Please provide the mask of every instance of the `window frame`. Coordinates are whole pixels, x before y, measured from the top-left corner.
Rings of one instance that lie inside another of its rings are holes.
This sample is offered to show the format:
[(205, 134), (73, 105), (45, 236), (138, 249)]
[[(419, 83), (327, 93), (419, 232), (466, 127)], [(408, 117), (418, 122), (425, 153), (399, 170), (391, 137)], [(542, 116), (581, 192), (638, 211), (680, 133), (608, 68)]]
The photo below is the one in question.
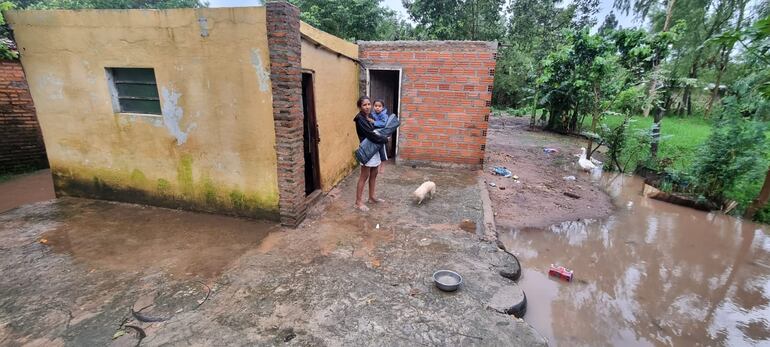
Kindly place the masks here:
[[(162, 106), (160, 98), (160, 93), (158, 89), (157, 78), (155, 74), (155, 69), (151, 67), (105, 67), (105, 72), (112, 101), (113, 112), (119, 114), (153, 117), (162, 117)], [(116, 75), (120, 75), (120, 70), (145, 70), (151, 74), (152, 81), (146, 80), (116, 80)], [(130, 93), (120, 92), (121, 86), (155, 86), (151, 89), (156, 94), (150, 96), (130, 95)], [(154, 102), (155, 104), (152, 110), (147, 110), (127, 109), (125, 100), (135, 100), (149, 102)]]

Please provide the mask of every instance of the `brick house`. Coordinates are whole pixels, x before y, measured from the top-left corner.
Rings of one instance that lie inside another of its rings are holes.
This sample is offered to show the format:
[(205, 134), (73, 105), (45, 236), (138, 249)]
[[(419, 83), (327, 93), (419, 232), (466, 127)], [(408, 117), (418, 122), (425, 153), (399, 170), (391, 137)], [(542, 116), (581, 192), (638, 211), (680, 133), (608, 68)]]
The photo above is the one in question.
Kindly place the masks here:
[[(362, 67), (361, 91), (378, 98), (386, 98), (403, 117), (397, 144), (398, 154), (396, 158), (398, 163), (440, 166), (478, 168), (482, 167), (485, 151), (487, 126), (491, 103), (497, 44), (490, 42), (456, 41), (407, 41), (381, 42), (358, 42)], [(399, 91), (398, 96), (390, 98), (391, 90)]]
[(47, 148), (57, 195), (80, 196), (277, 220), (292, 227), (303, 221), (307, 208), (357, 166), (352, 152), (359, 146), (352, 117), (357, 113), (355, 102), (361, 93), (388, 100), (390, 110), (402, 117), (403, 125), (390, 148), (398, 163), (479, 168), (483, 159), (496, 44), (479, 42), (347, 42), (300, 22), (298, 8), (284, 2), (269, 2), (263, 7), (160, 10), (8, 11), (6, 15), (16, 37)]
[(0, 60), (0, 174), (17, 172), (31, 169), (44, 168), (48, 166), (42, 137), (36, 116), (34, 105), (27, 84), (22, 66), (18, 61)]

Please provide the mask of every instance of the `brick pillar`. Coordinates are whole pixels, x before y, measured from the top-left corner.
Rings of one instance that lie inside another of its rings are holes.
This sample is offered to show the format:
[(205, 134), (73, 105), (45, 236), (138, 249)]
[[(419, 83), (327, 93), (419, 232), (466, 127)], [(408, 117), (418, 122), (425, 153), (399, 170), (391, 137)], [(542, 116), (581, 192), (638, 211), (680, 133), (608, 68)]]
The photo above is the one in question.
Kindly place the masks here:
[(21, 64), (17, 61), (0, 60), (0, 173), (12, 172), (44, 168), (48, 167), (45, 149), (36, 115), (35, 109)]
[(304, 155), (303, 140), (303, 112), (301, 106), (301, 42), (299, 9), (291, 4), (282, 2), (266, 2), (267, 20), (267, 31), (270, 61), (270, 68), (272, 88), (272, 101), (276, 140), (276, 150), (277, 154), (280, 216), (282, 224), (293, 227), (298, 225), (305, 217), (307, 206), (305, 202)]

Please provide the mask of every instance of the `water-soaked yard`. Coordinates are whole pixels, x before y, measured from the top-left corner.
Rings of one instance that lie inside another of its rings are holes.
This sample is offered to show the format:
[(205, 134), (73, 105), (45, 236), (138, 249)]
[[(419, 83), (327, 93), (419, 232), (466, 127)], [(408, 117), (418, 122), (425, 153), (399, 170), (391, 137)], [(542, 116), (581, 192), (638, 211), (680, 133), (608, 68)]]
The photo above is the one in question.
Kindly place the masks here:
[[(500, 240), (521, 259), (523, 271), (520, 283), (528, 295), (530, 307), (525, 320), (531, 324), (555, 346), (650, 346), (770, 345), (770, 240), (768, 228), (717, 213), (706, 213), (642, 197), (643, 181), (637, 177), (609, 174), (599, 177), (580, 172), (575, 167), (542, 155), (542, 146), (558, 146), (570, 153), (577, 153), (582, 143), (573, 138), (525, 130), (526, 120), (496, 119), (498, 130), (490, 135), (490, 150), (495, 158), (510, 156), (525, 161), (536, 153), (543, 156), (538, 164), (549, 167), (539, 171), (558, 177), (575, 174), (578, 180), (553, 183), (549, 191), (590, 191), (589, 184), (608, 194), (615, 208), (608, 216), (595, 213), (606, 199), (587, 194), (570, 203), (583, 205), (584, 219), (577, 220), (574, 209), (556, 199), (542, 201), (536, 206), (550, 212), (549, 216), (567, 215), (559, 224), (533, 226), (544, 219), (535, 214), (536, 221), (523, 217), (498, 223)], [(575, 271), (575, 279), (571, 283), (549, 277), (547, 273), (551, 264), (563, 265)], [(531, 184), (523, 179), (517, 186)], [(507, 208), (497, 205), (494, 210)]]
[[(299, 229), (284, 229), (272, 223), (127, 204), (72, 198), (63, 198), (25, 205), (0, 214), (0, 345), (79, 346), (108, 345), (290, 345), (310, 346), (339, 345), (544, 345), (544, 339), (530, 326), (505, 311), (524, 302), (524, 294), (515, 282), (500, 275), (501, 270), (518, 271), (518, 263), (493, 242), (485, 240), (481, 223), (483, 212), (477, 173), (388, 166), (378, 188), (386, 202), (365, 213), (352, 209), (356, 175), (351, 175), (314, 209)], [(436, 290), (430, 276), (438, 269), (456, 270), (464, 276), (463, 288), (453, 294)], [(437, 182), (440, 194), (416, 207), (409, 193), (427, 179)]]
[[(271, 223), (134, 205), (70, 198), (57, 199), (14, 208), (20, 204), (53, 198), (47, 185), (38, 192), (27, 188), (46, 180), (45, 172), (0, 185), (2, 196), (8, 210), (0, 215), (0, 345), (278, 345), (542, 345), (547, 340), (552, 346), (649, 345), (770, 345), (770, 240), (768, 228), (716, 213), (705, 213), (642, 197), (642, 181), (632, 176), (582, 174), (573, 163), (581, 145), (579, 139), (526, 130), (526, 120), (493, 118), (489, 133), (487, 167), (484, 174), (388, 166), (379, 187), (386, 202), (366, 214), (352, 210), (356, 174), (351, 175), (313, 210), (299, 229), (289, 230)], [(510, 270), (513, 258), (485, 239), (484, 213), (494, 217), (500, 244), (519, 257), (523, 268), (518, 284), (499, 275), (501, 269)], [(465, 286), (455, 294), (441, 293), (431, 285), (430, 273), (448, 267), (465, 275)], [(496, 311), (496, 298), (522, 299), (525, 290), (528, 303), (524, 321)], [(424, 180), (434, 180), (440, 189), (437, 198), (415, 207), (409, 193)], [(546, 275), (551, 263), (573, 268), (576, 278), (568, 283)], [(506, 165), (519, 180), (490, 175), (490, 167)], [(482, 186), (488, 190), (492, 209), (484, 212)], [(130, 309), (161, 321), (143, 323)], [(559, 153), (544, 154), (542, 147), (557, 148)]]

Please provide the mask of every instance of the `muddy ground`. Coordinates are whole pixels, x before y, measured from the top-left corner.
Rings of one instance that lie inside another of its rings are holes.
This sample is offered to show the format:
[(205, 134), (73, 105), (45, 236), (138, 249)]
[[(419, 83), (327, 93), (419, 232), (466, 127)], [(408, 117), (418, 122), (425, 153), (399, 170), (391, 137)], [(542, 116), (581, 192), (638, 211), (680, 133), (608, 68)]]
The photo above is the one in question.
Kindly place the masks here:
[[(612, 214), (613, 206), (610, 197), (599, 188), (592, 180), (591, 174), (584, 172), (576, 165), (580, 148), (586, 146), (585, 141), (574, 137), (558, 136), (538, 130), (529, 130), (529, 118), (499, 116), (491, 118), (487, 141), (487, 157), (485, 161), (484, 178), (488, 183), (494, 183), (496, 187), (488, 186), (495, 216), (498, 227), (522, 229), (544, 227), (565, 221), (602, 218)], [(506, 166), (519, 180), (494, 175), (491, 171), (496, 166)], [(559, 152), (547, 155), (543, 148), (555, 148)], [(575, 176), (575, 181), (565, 180), (566, 176)], [(603, 159), (600, 152), (596, 158)], [(568, 197), (565, 193), (579, 197)]]
[[(517, 265), (512, 256), (498, 249), (494, 242), (483, 241), (481, 190), (476, 173), (388, 167), (380, 184), (381, 197), (388, 201), (366, 213), (352, 210), (356, 176), (350, 176), (317, 207), (299, 229), (289, 230), (270, 223), (126, 204), (70, 198), (59, 199), (22, 206), (0, 215), (0, 345), (80, 346), (87, 345), (323, 345), (482, 345), (486, 346), (545, 345), (545, 340), (524, 321), (500, 312), (524, 301), (524, 294), (515, 282), (499, 275), (501, 270), (510, 271)], [(439, 292), (431, 282), (432, 271), (449, 268), (464, 275), (464, 286), (456, 293)], [(408, 196), (426, 178), (435, 181), (440, 189), (436, 198), (416, 207)]]
[(17, 176), (6, 182), (0, 182), (0, 213), (25, 204), (48, 200), (55, 198), (54, 189), (50, 170), (45, 169), (32, 173)]

